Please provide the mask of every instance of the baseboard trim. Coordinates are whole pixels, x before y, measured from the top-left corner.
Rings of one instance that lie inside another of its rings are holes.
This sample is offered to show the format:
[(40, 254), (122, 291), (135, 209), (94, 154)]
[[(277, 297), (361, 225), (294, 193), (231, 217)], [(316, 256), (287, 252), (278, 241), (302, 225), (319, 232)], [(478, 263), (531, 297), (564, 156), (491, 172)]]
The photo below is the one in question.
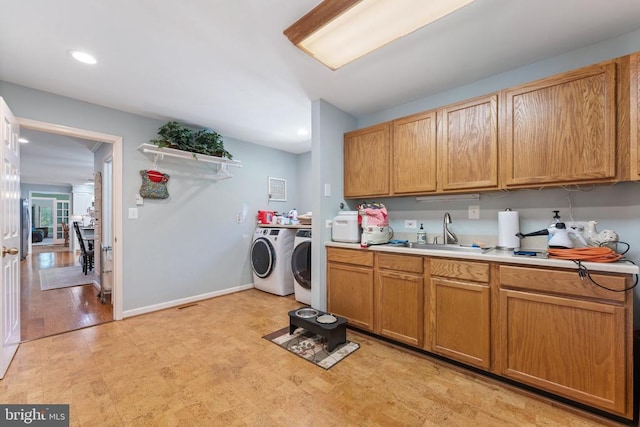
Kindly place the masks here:
[(162, 303), (124, 311), (123, 316), (124, 318), (136, 316), (187, 304), (212, 298), (242, 291), (254, 288), (253, 284), (248, 284), (213, 292), (193, 296), (176, 300), (169, 301)]

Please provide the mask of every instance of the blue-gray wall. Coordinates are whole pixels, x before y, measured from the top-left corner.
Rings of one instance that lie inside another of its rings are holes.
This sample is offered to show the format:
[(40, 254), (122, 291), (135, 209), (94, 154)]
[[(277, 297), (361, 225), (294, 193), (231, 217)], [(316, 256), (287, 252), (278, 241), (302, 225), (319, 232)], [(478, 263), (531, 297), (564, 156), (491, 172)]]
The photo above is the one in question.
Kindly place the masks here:
[[(317, 100), (312, 103), (312, 179), (313, 207), (312, 272), (312, 306), (326, 311), (326, 254), (324, 244), (331, 240), (331, 229), (326, 227), (326, 221), (333, 218), (344, 202), (343, 187), (343, 133), (354, 129), (357, 123), (355, 118), (330, 104), (322, 100)], [(329, 186), (330, 195), (326, 195), (324, 186)]]
[[(225, 148), (242, 162), (243, 168), (229, 168), (234, 178), (217, 182), (202, 177), (215, 173), (215, 167), (200, 163), (173, 159), (160, 162), (159, 169), (170, 174), (169, 189), (171, 198), (161, 201), (146, 200), (139, 210), (139, 220), (127, 219), (128, 208), (135, 207), (135, 197), (139, 190), (141, 180), (138, 170), (151, 168), (151, 161), (137, 150), (138, 146), (155, 137), (157, 130), (164, 122), (0, 81), (0, 93), (16, 116), (115, 135), (123, 137), (123, 217), (123, 301), (125, 313), (174, 301), (251, 284), (253, 280), (248, 255), (255, 223), (257, 209), (288, 210), (298, 205), (298, 156), (293, 154), (229, 138), (224, 138)], [(288, 179), (288, 202), (269, 202), (267, 195), (267, 176)]]
[(301, 214), (312, 211), (313, 198), (312, 193), (312, 168), (311, 151), (297, 155), (297, 164), (298, 172), (297, 181), (299, 186), (297, 206), (298, 212)]

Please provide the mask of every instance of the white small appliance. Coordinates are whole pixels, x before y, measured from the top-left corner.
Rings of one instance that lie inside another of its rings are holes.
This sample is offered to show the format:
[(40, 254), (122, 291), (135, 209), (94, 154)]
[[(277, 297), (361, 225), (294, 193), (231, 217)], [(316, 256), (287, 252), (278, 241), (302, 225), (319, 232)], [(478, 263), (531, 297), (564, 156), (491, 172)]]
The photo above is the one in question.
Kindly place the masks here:
[(332, 240), (337, 242), (356, 243), (360, 241), (360, 228), (358, 224), (358, 211), (342, 211), (332, 220)]
[(291, 259), (291, 268), (294, 280), (294, 289), (295, 299), (300, 302), (306, 304), (311, 305), (311, 291), (312, 287), (311, 274), (311, 246), (312, 234), (311, 229), (300, 229), (295, 233), (294, 247)]
[(282, 296), (294, 294), (293, 276), (291, 270), (291, 259), (295, 237), (295, 230), (287, 228), (259, 228), (255, 230), (250, 256), (255, 288), (263, 291)]

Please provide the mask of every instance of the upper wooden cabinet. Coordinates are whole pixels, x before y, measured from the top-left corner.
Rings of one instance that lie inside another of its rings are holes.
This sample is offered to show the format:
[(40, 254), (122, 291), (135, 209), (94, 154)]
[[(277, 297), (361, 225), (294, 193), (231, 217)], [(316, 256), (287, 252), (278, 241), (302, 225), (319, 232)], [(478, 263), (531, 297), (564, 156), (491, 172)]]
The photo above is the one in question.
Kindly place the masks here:
[(439, 174), (438, 185), (438, 191), (497, 189), (498, 185), (498, 109), (497, 95), (493, 94), (472, 100), (438, 109), (438, 170)]
[(502, 119), (501, 140), (501, 162), (503, 185), (508, 188), (550, 184), (611, 182), (616, 176), (616, 61), (608, 61), (502, 91), (501, 96)]
[(503, 90), (497, 95), (493, 94), (401, 118), (345, 134), (345, 173), (344, 192), (346, 198), (413, 195), (543, 187), (576, 184), (601, 184), (640, 179), (640, 52)]
[(437, 166), (436, 135), (436, 111), (431, 111), (406, 117), (393, 121), (392, 142), (392, 194), (418, 194), (436, 191)]
[(630, 138), (631, 142), (630, 146), (631, 162), (630, 174), (632, 180), (640, 180), (640, 52), (630, 56), (630, 71), (631, 75), (630, 84), (630, 93), (631, 97), (630, 108)]
[(390, 195), (390, 136), (391, 122), (376, 125), (344, 134), (344, 197), (349, 198)]

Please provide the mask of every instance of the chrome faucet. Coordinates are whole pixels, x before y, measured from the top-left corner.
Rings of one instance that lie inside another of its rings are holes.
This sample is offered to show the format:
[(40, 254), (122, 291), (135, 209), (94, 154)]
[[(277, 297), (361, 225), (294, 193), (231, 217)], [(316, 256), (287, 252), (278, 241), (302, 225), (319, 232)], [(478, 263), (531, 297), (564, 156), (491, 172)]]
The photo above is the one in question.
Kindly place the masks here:
[(447, 211), (444, 215), (443, 224), (443, 236), (444, 244), (457, 244), (458, 240), (455, 234), (451, 232), (448, 228), (448, 224), (451, 224), (452, 222), (450, 215)]

